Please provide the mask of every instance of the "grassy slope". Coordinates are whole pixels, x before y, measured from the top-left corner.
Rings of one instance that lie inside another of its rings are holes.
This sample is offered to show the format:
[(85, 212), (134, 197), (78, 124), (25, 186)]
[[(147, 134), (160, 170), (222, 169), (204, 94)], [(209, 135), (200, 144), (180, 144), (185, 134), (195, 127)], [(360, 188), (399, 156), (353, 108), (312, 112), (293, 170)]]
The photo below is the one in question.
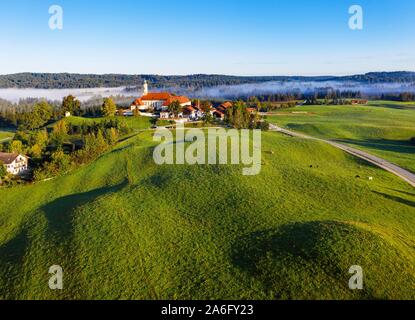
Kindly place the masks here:
[[(285, 127), (319, 137), (340, 140), (389, 160), (410, 170), (415, 172), (415, 147), (409, 143), (409, 139), (415, 136), (415, 104), (383, 101), (376, 101), (367, 106), (305, 106), (283, 111), (274, 116), (270, 116), (269, 120)], [(308, 114), (295, 114), (291, 112), (308, 112)]]
[[(122, 120), (123, 121), (130, 127), (135, 130), (147, 129), (151, 127), (150, 118), (148, 117), (117, 117), (117, 118)], [(64, 119), (67, 123), (71, 123), (73, 125), (81, 125), (84, 123), (88, 124), (92, 124), (95, 122), (100, 122), (106, 119), (108, 119), (103, 117), (97, 118), (88, 118), (72, 116)], [(50, 127), (54, 125), (52, 124), (51, 123)]]
[[(122, 143), (117, 149), (104, 155), (94, 163), (79, 169), (70, 175), (36, 185), (1, 190), (0, 228), (0, 298), (41, 299), (79, 298), (142, 299), (169, 298), (201, 299), (214, 298), (228, 299), (251, 298), (265, 299), (286, 298), (415, 298), (415, 193), (407, 184), (390, 174), (361, 162), (325, 144), (286, 137), (272, 132), (263, 135), (263, 167), (260, 175), (252, 177), (242, 176), (240, 166), (156, 166), (152, 160), (150, 133), (143, 133)], [(64, 290), (60, 292), (48, 290), (48, 267), (57, 263), (65, 269)], [(358, 264), (365, 270), (365, 290), (357, 292), (348, 291), (349, 267)], [(368, 176), (376, 177), (372, 182), (367, 181)], [(357, 173), (363, 179), (355, 179)]]
[(0, 141), (3, 140), (10, 138), (12, 138), (14, 135), (14, 133), (9, 131), (0, 131)]

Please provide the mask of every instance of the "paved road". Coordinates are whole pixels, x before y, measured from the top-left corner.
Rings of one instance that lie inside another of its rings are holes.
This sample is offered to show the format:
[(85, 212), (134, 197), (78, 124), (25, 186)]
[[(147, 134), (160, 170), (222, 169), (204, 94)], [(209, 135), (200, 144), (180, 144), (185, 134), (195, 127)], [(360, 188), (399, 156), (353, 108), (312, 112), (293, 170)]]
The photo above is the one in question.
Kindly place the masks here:
[(279, 127), (274, 124), (270, 124), (270, 130), (280, 132), (289, 136), (315, 140), (324, 142), (329, 144), (346, 152), (375, 165), (394, 174), (404, 180), (410, 184), (415, 188), (415, 174), (412, 173), (400, 167), (381, 158), (368, 153), (364, 151), (359, 150), (344, 144), (339, 143), (328, 140), (317, 138), (300, 133), (294, 132), (290, 130), (284, 129)]

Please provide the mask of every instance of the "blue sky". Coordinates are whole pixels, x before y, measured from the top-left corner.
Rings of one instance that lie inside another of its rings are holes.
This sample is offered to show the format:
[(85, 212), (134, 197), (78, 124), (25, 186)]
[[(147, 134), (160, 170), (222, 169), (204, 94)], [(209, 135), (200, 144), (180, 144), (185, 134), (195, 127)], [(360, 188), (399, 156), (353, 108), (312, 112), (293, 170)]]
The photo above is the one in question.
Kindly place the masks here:
[[(335, 75), (362, 73), (372, 71), (415, 70), (415, 1), (411, 0), (249, 0), (120, 0), (116, 1), (100, 0), (14, 0), (0, 2), (0, 74), (23, 72), (126, 73), (177, 74), (210, 73), (244, 75)], [(364, 30), (353, 31), (348, 28), (349, 7), (355, 4), (362, 5), (364, 12)], [(55, 3), (63, 8), (63, 30), (50, 30), (48, 24), (50, 16), (47, 9)]]

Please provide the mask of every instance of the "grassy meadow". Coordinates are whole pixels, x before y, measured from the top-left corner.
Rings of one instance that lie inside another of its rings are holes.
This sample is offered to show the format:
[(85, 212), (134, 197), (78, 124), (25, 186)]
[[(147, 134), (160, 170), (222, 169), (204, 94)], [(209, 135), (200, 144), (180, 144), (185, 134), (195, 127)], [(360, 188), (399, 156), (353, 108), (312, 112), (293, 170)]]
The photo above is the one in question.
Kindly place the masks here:
[[(144, 132), (124, 141), (94, 162), (67, 175), (46, 182), (0, 190), (0, 299), (415, 299), (415, 190), (393, 175), (370, 165), (324, 143), (287, 137), (275, 132), (262, 133), (262, 172), (256, 176), (242, 176), (241, 166), (223, 165), (156, 165), (152, 158), (154, 143), (150, 132)], [(64, 290), (54, 292), (48, 288), (49, 266), (58, 264), (64, 268)], [(353, 265), (361, 265), (364, 271), (364, 290), (354, 292), (348, 288), (349, 268)]]
[(10, 131), (1, 131), (0, 129), (0, 141), (6, 140), (12, 138), (14, 135), (14, 133)]
[(384, 101), (375, 101), (366, 106), (302, 106), (291, 109), (284, 110), (268, 117), (270, 122), (274, 122), (281, 126), (318, 137), (341, 141), (384, 158), (415, 173), (415, 146), (409, 143), (409, 139), (415, 136), (415, 103), (407, 103)]
[[(139, 130), (148, 129), (152, 126), (150, 117), (136, 116), (129, 117), (116, 117), (122, 120), (126, 125), (135, 131)], [(100, 122), (109, 119), (104, 117), (94, 118), (89, 118), (72, 116), (70, 117), (64, 118), (64, 121), (73, 125), (91, 124)], [(164, 120), (160, 120), (158, 123), (159, 126), (166, 126), (170, 124), (169, 121)], [(50, 127), (54, 125), (51, 123)]]

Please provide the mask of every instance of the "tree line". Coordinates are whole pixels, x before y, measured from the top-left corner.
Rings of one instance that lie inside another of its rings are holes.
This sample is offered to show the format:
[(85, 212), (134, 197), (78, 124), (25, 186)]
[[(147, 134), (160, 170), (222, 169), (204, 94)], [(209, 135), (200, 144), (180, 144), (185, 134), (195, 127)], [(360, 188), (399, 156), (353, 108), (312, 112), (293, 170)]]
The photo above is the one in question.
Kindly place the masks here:
[(259, 83), (269, 81), (290, 81), (294, 83), (297, 81), (354, 81), (362, 83), (415, 83), (415, 72), (374, 72), (365, 74), (339, 77), (329, 76), (301, 77), (303, 76), (238, 76), (198, 74), (181, 76), (142, 75), (108, 74), (101, 75), (91, 74), (47, 73), (23, 73), (4, 75), (0, 75), (0, 88), (34, 88), (51, 89), (74, 88), (118, 87), (135, 87), (140, 84), (145, 80), (149, 81), (153, 87), (160, 88), (165, 87), (202, 88), (223, 85), (233, 85), (253, 83)]

